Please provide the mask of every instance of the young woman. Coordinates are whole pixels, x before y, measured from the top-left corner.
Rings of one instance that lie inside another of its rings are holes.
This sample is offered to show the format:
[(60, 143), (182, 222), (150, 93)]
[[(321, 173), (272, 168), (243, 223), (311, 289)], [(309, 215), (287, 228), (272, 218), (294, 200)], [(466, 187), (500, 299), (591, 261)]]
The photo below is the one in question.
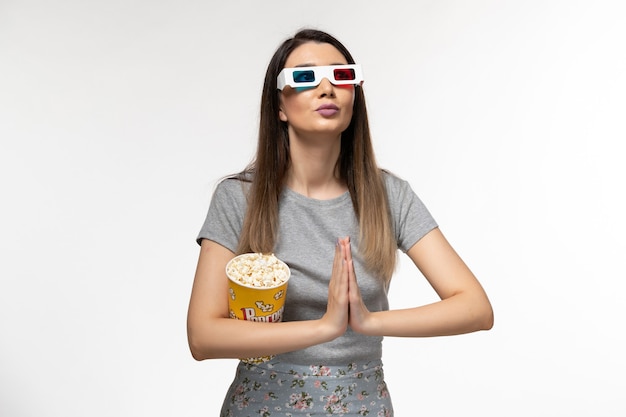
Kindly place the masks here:
[[(494, 321), (491, 303), (474, 275), (447, 241), (429, 212), (407, 182), (377, 167), (371, 143), (361, 73), (347, 49), (330, 34), (314, 30), (302, 30), (279, 46), (268, 67), (263, 88), (258, 148), (255, 159), (242, 173), (219, 182), (198, 239), (201, 248), (188, 311), (188, 334), (191, 353), (195, 359), (260, 357), (275, 354), (272, 360), (258, 364), (239, 363), (234, 380), (224, 400), (221, 416), (371, 415), (392, 417), (393, 411), (381, 364), (383, 336), (423, 337), (459, 334), (490, 329)], [(291, 273), (282, 323), (263, 323), (230, 319), (225, 264), (237, 254), (248, 252), (271, 253), (289, 265)], [(398, 249), (406, 253), (441, 298), (439, 302), (407, 309), (389, 310), (387, 289), (396, 264)]]

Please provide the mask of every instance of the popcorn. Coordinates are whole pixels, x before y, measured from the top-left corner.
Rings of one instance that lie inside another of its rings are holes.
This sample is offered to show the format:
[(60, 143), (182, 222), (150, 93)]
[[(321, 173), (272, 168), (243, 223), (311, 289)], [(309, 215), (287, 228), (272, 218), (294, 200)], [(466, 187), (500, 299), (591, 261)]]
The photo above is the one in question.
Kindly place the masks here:
[[(272, 254), (252, 253), (247, 253), (235, 257), (227, 263), (225, 270), (228, 277), (228, 293), (229, 315), (232, 319), (269, 323), (273, 323), (282, 321), (284, 310), (284, 306), (290, 273), (289, 267)], [(271, 360), (273, 355), (255, 357), (253, 358), (240, 358), (243, 362), (256, 364)]]
[(289, 280), (290, 272), (288, 266), (283, 262), (276, 258), (274, 254), (248, 253), (233, 258), (226, 266), (226, 272), (229, 277), (243, 285), (256, 288), (269, 288), (278, 286)]

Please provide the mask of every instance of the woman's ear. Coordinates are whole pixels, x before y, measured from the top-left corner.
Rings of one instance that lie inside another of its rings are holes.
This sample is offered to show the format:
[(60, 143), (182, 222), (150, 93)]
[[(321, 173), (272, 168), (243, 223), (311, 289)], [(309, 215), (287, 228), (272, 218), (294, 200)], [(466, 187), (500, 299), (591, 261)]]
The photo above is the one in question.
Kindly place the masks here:
[(286, 122), (288, 121), (287, 116), (282, 109), (281, 107), (279, 110), (279, 117), (281, 121)]

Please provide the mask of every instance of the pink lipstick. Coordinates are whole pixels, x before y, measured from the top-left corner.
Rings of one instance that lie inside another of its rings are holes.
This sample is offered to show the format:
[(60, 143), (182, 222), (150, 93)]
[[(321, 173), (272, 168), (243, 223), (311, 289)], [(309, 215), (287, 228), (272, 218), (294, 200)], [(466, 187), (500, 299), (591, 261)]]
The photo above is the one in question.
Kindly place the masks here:
[(316, 109), (316, 110), (319, 114), (325, 117), (328, 117), (333, 115), (337, 113), (339, 110), (337, 106), (333, 104), (325, 104), (320, 106)]

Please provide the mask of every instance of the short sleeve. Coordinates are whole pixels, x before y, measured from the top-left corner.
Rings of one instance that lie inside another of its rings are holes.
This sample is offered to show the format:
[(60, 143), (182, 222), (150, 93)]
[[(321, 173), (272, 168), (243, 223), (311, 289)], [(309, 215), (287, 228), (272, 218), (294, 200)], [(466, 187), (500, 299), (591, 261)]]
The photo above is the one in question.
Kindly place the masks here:
[(385, 180), (391, 213), (398, 246), (403, 252), (407, 251), (418, 241), (429, 232), (438, 226), (435, 220), (425, 205), (412, 188), (408, 182), (390, 173), (385, 173)]
[(209, 239), (225, 247), (233, 252), (236, 252), (243, 224), (244, 217), (247, 205), (244, 189), (246, 183), (239, 180), (230, 178), (222, 181), (217, 185), (212, 197), (206, 218), (196, 239), (199, 245), (203, 239)]

